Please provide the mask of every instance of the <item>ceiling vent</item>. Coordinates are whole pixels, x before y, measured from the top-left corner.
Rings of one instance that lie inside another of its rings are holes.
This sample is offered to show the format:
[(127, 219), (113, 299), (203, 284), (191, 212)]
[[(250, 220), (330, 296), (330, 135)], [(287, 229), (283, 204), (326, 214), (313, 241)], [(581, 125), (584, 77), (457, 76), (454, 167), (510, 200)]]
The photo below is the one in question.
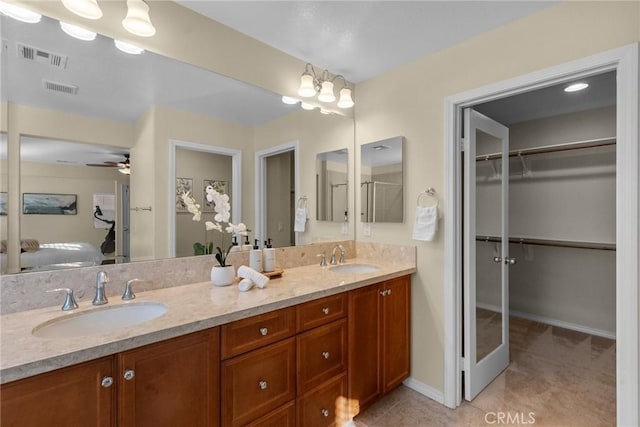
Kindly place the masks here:
[(18, 42), (17, 45), (17, 53), (19, 57), (24, 59), (43, 63), (62, 69), (66, 68), (68, 57), (66, 56), (47, 51)]
[(78, 86), (51, 81), (49, 80), (43, 79), (43, 85), (45, 89), (52, 91), (59, 92), (72, 95), (76, 95), (78, 91)]

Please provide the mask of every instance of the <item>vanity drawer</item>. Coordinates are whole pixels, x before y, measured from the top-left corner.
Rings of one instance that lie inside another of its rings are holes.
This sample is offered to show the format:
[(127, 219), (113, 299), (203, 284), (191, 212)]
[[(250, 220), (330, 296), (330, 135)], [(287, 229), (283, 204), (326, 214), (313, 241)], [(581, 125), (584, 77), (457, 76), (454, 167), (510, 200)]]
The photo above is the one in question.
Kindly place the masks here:
[(298, 373), (297, 377), (298, 395), (301, 395), (333, 377), (346, 371), (347, 365), (347, 322), (345, 318), (301, 334), (297, 338), (297, 361)]
[(304, 303), (297, 306), (297, 314), (296, 316), (298, 333), (330, 322), (347, 316), (347, 293), (339, 294)]
[(295, 402), (293, 401), (254, 421), (247, 425), (246, 427), (296, 427), (296, 417)]
[(221, 371), (222, 419), (222, 426), (235, 426), (244, 425), (295, 399), (295, 337), (280, 342), (236, 357), (223, 362)]
[[(303, 397), (298, 399), (297, 404), (297, 408), (298, 426), (311, 427), (326, 427), (336, 425), (336, 418), (338, 398), (346, 396), (347, 388), (347, 378), (346, 373), (333, 379), (314, 390)], [(344, 418), (345, 412), (344, 408), (338, 408)]]
[(232, 322), (221, 327), (221, 357), (223, 360), (272, 343), (282, 339), (295, 335), (295, 307), (287, 308), (271, 312)]

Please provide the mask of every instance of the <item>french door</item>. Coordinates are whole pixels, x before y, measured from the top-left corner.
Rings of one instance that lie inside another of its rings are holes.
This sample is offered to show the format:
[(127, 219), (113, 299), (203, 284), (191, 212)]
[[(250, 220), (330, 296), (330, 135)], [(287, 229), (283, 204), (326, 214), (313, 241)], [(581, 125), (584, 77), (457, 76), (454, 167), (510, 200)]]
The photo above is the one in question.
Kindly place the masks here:
[(464, 113), (464, 203), (463, 262), (464, 341), (464, 398), (470, 401), (509, 365), (509, 330), (508, 267), (516, 261), (509, 257), (508, 222), (509, 147), (508, 128), (468, 107)]

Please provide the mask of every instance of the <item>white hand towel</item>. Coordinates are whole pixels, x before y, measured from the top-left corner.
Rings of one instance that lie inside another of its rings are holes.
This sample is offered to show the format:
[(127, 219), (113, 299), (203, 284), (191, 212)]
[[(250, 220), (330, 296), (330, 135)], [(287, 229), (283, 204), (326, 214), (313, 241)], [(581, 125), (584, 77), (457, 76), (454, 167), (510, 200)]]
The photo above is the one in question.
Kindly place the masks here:
[(264, 288), (269, 281), (269, 277), (266, 276), (249, 267), (243, 265), (239, 267), (237, 274), (240, 277), (244, 279), (249, 279), (254, 282), (256, 286), (260, 288)]
[(239, 282), (238, 287), (241, 292), (246, 292), (250, 290), (254, 286), (254, 282), (252, 280), (248, 279), (243, 279)]
[(307, 217), (307, 208), (296, 208), (295, 212), (294, 227), (294, 232), (305, 232), (306, 223)]
[(416, 212), (413, 233), (413, 240), (433, 241), (438, 228), (438, 211), (437, 206), (428, 207), (418, 206)]

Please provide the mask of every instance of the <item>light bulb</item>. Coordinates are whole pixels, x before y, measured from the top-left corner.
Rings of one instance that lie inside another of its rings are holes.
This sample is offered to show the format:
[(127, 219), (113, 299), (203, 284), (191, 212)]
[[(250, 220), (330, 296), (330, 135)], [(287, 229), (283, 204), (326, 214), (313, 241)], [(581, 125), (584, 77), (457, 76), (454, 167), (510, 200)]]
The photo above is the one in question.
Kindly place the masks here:
[(301, 102), (301, 108), (305, 110), (314, 110), (316, 107), (314, 105), (303, 102)]
[(89, 30), (64, 22), (60, 21), (60, 26), (63, 31), (67, 34), (77, 39), (85, 41), (91, 41), (95, 39), (97, 34)]
[(144, 49), (129, 43), (124, 42), (119, 40), (114, 40), (114, 43), (117, 48), (121, 51), (130, 54), (138, 55), (144, 52)]
[(340, 90), (340, 97), (337, 106), (344, 109), (353, 107), (354, 106), (354, 102), (351, 96), (351, 90), (348, 88), (344, 88)]
[(22, 22), (29, 23), (36, 23), (40, 22), (42, 15), (15, 5), (6, 3), (4, 2), (0, 2), (0, 13)]
[(310, 97), (315, 96), (316, 92), (313, 76), (307, 73), (303, 73), (301, 77), (301, 81), (298, 93), (301, 97)]
[(318, 96), (318, 100), (322, 102), (332, 102), (336, 100), (333, 90), (333, 83), (329, 81), (324, 81), (322, 84), (320, 93)]
[(131, 33), (143, 37), (150, 37), (154, 35), (156, 31), (150, 20), (149, 13), (149, 6), (142, 0), (127, 0), (127, 4), (128, 10), (125, 19), (123, 19), (122, 24), (125, 29)]
[(577, 83), (569, 85), (570, 86), (565, 87), (564, 91), (567, 92), (575, 92), (580, 91), (586, 89), (589, 85), (590, 84), (580, 82), (582, 83)]
[(286, 96), (282, 96), (282, 102), (289, 105), (294, 105), (298, 103), (300, 101), (296, 99), (291, 97)]
[(99, 19), (104, 15), (98, 4), (96, 0), (62, 0), (63, 5), (70, 11), (79, 16), (85, 18), (94, 20)]

